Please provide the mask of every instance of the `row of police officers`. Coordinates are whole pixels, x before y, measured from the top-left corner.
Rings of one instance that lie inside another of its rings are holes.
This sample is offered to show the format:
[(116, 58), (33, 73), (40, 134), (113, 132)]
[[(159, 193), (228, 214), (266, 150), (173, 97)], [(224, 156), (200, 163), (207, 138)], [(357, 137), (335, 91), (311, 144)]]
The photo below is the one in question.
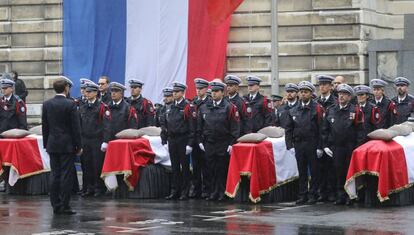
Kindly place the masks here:
[[(81, 79), (81, 98), (71, 98), (69, 93), (66, 98), (71, 99), (77, 108), (80, 121), (81, 144), (83, 151), (81, 159), (83, 174), (82, 196), (99, 196), (105, 193), (106, 189), (100, 177), (106, 149), (109, 141), (115, 139), (115, 134), (122, 130), (132, 128), (137, 129), (149, 126), (160, 126), (162, 142), (170, 154), (173, 174), (171, 192), (167, 199), (203, 198), (207, 200), (224, 200), (225, 183), (232, 146), (240, 136), (257, 131), (268, 126), (281, 126), (287, 131), (285, 137), (287, 149), (295, 152), (299, 173), (299, 197), (298, 204), (306, 203), (311, 204), (321, 201), (332, 201), (338, 204), (350, 203), (343, 189), (352, 151), (358, 146), (367, 141), (367, 134), (375, 129), (384, 128), (407, 121), (413, 115), (414, 99), (408, 93), (409, 79), (397, 77), (394, 82), (398, 95), (391, 99), (384, 95), (385, 81), (377, 79), (371, 80), (371, 87), (360, 85), (353, 88), (346, 84), (340, 84), (334, 89), (334, 77), (322, 75), (317, 77), (320, 95), (315, 95), (316, 88), (311, 82), (303, 81), (298, 84), (289, 83), (285, 85), (285, 97), (275, 95), (270, 99), (259, 92), (261, 79), (255, 76), (247, 76), (248, 94), (242, 97), (239, 92), (241, 79), (234, 75), (227, 75), (223, 81), (217, 79), (210, 82), (200, 78), (194, 80), (197, 96), (190, 100), (184, 97), (187, 87), (184, 83), (174, 82), (171, 87), (163, 88), (164, 104), (155, 108), (151, 101), (141, 95), (144, 83), (136, 78), (129, 81), (131, 97), (124, 97), (125, 85), (115, 82), (110, 82), (108, 77), (104, 76), (100, 78), (97, 84), (87, 79)], [(26, 129), (26, 107), (23, 101), (13, 94), (14, 82), (5, 76), (0, 80), (2, 91), (0, 121), (0, 131), (16, 128)], [(69, 88), (73, 85), (72, 81), (63, 77)]]

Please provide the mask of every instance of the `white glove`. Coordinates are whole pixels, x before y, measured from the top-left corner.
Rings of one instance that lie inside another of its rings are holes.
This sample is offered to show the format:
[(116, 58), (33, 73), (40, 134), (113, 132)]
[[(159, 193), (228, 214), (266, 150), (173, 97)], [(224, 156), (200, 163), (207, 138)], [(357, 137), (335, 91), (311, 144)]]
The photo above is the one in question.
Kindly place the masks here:
[(317, 149), (317, 158), (321, 158), (323, 156), (323, 152), (325, 152), (321, 149)]
[(232, 148), (232, 146), (228, 146), (227, 151), (230, 155), (231, 154)]
[(108, 145), (106, 142), (103, 142), (101, 145), (101, 150), (102, 152), (106, 152)]
[(205, 152), (205, 149), (203, 143), (199, 143), (199, 148), (203, 151)]
[(333, 153), (330, 149), (326, 147), (325, 149), (324, 147), (324, 151), (329, 157), (333, 157)]
[(192, 150), (192, 147), (188, 146), (186, 146), (186, 155), (191, 154)]
[(163, 145), (164, 147), (167, 151), (168, 152), (169, 151), (168, 144), (165, 144)]

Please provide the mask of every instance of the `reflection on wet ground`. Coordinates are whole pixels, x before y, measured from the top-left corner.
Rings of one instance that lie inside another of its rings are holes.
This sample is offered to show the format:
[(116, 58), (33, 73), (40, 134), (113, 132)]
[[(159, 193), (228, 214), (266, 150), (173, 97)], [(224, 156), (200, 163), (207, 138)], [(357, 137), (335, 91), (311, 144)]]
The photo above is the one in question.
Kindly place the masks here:
[(328, 204), (296, 207), (289, 203), (281, 204), (263, 204), (259, 205), (210, 202), (199, 200), (193, 200), (185, 202), (173, 202), (161, 200), (140, 200), (84, 199), (76, 197), (73, 200), (73, 207), (79, 213), (75, 216), (53, 215), (49, 202), (48, 197), (9, 196), (2, 194), (0, 198), (0, 234), (163, 234), (178, 234), (187, 233), (210, 234), (339, 234), (353, 235), (378, 234), (384, 235), (393, 234), (409, 234), (414, 233), (414, 207), (363, 208), (351, 207), (339, 207)]

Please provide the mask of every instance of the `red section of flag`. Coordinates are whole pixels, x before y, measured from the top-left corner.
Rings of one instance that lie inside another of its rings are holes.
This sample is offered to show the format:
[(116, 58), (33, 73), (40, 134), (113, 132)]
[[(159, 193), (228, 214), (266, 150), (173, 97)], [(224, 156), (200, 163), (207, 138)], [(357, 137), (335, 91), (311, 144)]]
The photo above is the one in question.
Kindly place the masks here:
[(372, 140), (354, 150), (352, 156), (347, 176), (347, 180), (345, 187), (347, 190), (348, 185), (358, 177), (365, 174), (378, 176), (378, 196), (381, 202), (388, 199), (389, 194), (393, 192), (404, 188), (409, 185), (407, 168), (404, 151), (403, 147), (396, 142), (395, 141), (385, 142), (381, 140)]
[(134, 190), (140, 176), (140, 168), (148, 165), (154, 162), (155, 153), (152, 151), (151, 146), (148, 139), (143, 138), (137, 139), (120, 139), (109, 142), (108, 148), (106, 154), (101, 176), (116, 175), (124, 175), (124, 180), (128, 187), (130, 191)]
[(215, 24), (219, 24), (225, 21), (235, 10), (243, 1), (244, 0), (208, 0), (208, 4), (207, 9), (208, 7), (208, 13), (212, 22)]
[(236, 196), (241, 180), (241, 175), (248, 175), (250, 180), (250, 192), (249, 197), (251, 201), (255, 203), (261, 200), (260, 195), (268, 192), (275, 187), (277, 183), (273, 149), (272, 143), (268, 141), (263, 141), (259, 143), (240, 143), (233, 145), (231, 154), (226, 186), (226, 195), (232, 198)]
[(188, 50), (187, 84), (188, 89), (186, 94), (187, 98), (193, 98), (195, 94), (194, 78), (200, 77), (210, 81), (216, 78), (222, 78), (225, 71), (226, 59), (226, 53), (231, 17), (229, 17), (236, 7), (231, 7), (230, 2), (243, 2), (240, 0), (236, 1), (220, 0), (192, 0), (189, 1)]

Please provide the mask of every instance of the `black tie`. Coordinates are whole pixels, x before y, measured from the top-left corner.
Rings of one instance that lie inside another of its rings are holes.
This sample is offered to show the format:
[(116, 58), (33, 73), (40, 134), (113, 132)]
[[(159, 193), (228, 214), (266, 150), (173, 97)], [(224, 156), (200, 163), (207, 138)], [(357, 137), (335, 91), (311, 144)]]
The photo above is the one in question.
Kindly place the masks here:
[(214, 107), (218, 106), (217, 105), (217, 102), (215, 100), (214, 102)]
[(322, 99), (322, 103), (325, 103), (326, 102), (326, 98), (324, 96)]

